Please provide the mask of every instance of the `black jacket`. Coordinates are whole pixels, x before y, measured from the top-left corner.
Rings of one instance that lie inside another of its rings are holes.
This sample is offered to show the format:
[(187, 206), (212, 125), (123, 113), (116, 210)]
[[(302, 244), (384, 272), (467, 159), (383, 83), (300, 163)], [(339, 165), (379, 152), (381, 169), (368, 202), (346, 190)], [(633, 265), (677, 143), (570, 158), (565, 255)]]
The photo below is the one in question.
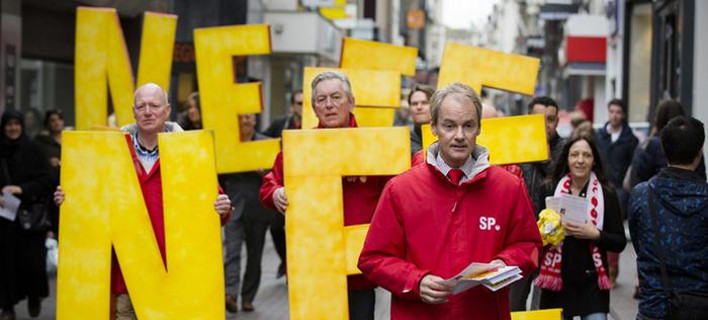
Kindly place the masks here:
[[(43, 151), (40, 147), (23, 134), (21, 138), (11, 146), (8, 146), (4, 140), (0, 148), (4, 149), (0, 154), (0, 189), (7, 185), (17, 185), (22, 188), (22, 193), (19, 197), (23, 203), (35, 203), (45, 201), (50, 197), (53, 187), (53, 182), (51, 170), (48, 160)], [(8, 170), (4, 173), (3, 165)]]
[[(259, 193), (263, 178), (262, 174), (255, 171), (245, 172), (219, 175), (219, 181), (225, 192), (231, 200), (234, 208), (230, 219), (244, 219), (267, 222), (273, 220), (278, 213), (263, 206), (259, 200)], [(269, 138), (256, 132), (252, 140), (262, 140)]]
[(545, 205), (544, 184), (548, 183), (552, 173), (552, 169), (553, 165), (560, 154), (565, 143), (566, 139), (562, 138), (556, 133), (554, 138), (551, 139), (550, 144), (550, 157), (547, 161), (522, 164), (523, 176), (530, 197), (531, 197), (534, 208), (534, 213), (537, 219), (540, 212)]
[(607, 177), (612, 187), (617, 188), (621, 188), (626, 172), (632, 161), (633, 153), (638, 144), (638, 140), (627, 123), (622, 124), (622, 130), (618, 139), (613, 143), (611, 139), (611, 133), (607, 131), (607, 124), (597, 131), (595, 137), (596, 141), (604, 166)]
[[(667, 166), (667, 160), (662, 148), (659, 134), (654, 136), (653, 136), (636, 148), (632, 161), (632, 171), (630, 177), (630, 184), (633, 187), (642, 182), (647, 181), (658, 173), (663, 168)], [(697, 173), (701, 176), (703, 180), (706, 180), (706, 170), (704, 160), (704, 156), (695, 171)]]
[(296, 129), (295, 126), (292, 115), (290, 115), (285, 117), (279, 118), (273, 121), (271, 125), (264, 131), (263, 130), (263, 135), (273, 138), (278, 138), (282, 137), (282, 131), (288, 129)]
[(422, 131), (421, 126), (417, 125), (411, 125), (410, 128), (410, 138), (411, 156), (414, 156), (416, 152), (422, 149)]

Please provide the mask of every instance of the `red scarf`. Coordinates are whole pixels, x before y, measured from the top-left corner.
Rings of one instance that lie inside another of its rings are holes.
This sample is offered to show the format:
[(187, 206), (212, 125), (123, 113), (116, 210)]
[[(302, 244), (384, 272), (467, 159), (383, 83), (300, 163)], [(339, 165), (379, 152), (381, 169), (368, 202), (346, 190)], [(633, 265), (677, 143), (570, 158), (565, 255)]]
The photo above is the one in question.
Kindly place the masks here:
[[(562, 257), (562, 243), (558, 246), (547, 246), (544, 250), (543, 259), (539, 275), (533, 283), (541, 288), (557, 292), (562, 290), (563, 283), (561, 275)], [(590, 182), (586, 195), (590, 202), (588, 209), (588, 218), (598, 229), (602, 230), (604, 217), (604, 196), (602, 191), (602, 187), (594, 173), (591, 173)], [(598, 281), (598, 287), (602, 290), (609, 290), (612, 286), (602, 261), (602, 257), (598, 248), (591, 242), (589, 245), (589, 250), (593, 259)], [(557, 196), (563, 193), (570, 194), (570, 185), (571, 183), (570, 174), (562, 179), (557, 186), (554, 195)]]

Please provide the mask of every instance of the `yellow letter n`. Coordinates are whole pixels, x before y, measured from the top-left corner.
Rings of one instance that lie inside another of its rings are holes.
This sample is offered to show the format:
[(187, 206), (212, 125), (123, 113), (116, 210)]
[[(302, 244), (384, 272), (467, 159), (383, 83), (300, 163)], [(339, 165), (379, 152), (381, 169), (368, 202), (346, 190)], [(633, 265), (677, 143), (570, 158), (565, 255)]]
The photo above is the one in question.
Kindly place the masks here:
[(224, 319), (224, 289), (219, 217), (215, 212), (213, 205), (217, 195), (217, 188), (212, 131), (198, 131), (179, 133), (159, 133), (159, 140), (166, 250), (166, 267), (163, 263), (125, 136), (118, 132), (68, 132), (63, 135), (61, 184), (67, 195), (61, 208), (60, 237), (61, 246), (58, 276), (57, 319), (109, 319), (111, 276), (111, 245), (114, 248), (138, 319)]
[[(76, 129), (81, 130), (90, 130), (97, 126), (107, 126), (108, 97), (107, 84), (108, 84), (118, 125), (121, 126), (132, 122), (132, 101), (135, 88), (135, 82), (126, 45), (115, 9), (78, 7), (77, 15), (75, 58)], [(150, 82), (158, 83), (165, 91), (169, 89), (170, 74), (176, 28), (177, 16), (173, 15), (146, 12), (144, 17), (137, 86)]]

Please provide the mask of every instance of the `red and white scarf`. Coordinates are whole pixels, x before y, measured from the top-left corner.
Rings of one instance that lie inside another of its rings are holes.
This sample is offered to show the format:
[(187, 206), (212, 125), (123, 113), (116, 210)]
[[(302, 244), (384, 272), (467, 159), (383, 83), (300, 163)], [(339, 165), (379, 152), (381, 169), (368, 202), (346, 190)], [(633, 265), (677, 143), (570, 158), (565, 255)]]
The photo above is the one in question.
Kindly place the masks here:
[[(561, 275), (562, 255), (562, 243), (557, 246), (549, 246), (545, 248), (539, 276), (535, 280), (534, 284), (541, 288), (557, 292), (562, 289), (563, 283)], [(586, 196), (590, 203), (588, 206), (588, 220), (592, 222), (599, 230), (602, 230), (604, 218), (604, 199), (602, 187), (594, 173), (591, 174)], [(591, 242), (589, 245), (589, 251), (593, 259), (598, 281), (598, 287), (602, 290), (608, 290), (612, 287), (605, 268), (602, 261), (602, 257), (598, 248)], [(558, 182), (553, 196), (558, 196), (563, 193), (570, 194), (571, 177), (568, 175)]]

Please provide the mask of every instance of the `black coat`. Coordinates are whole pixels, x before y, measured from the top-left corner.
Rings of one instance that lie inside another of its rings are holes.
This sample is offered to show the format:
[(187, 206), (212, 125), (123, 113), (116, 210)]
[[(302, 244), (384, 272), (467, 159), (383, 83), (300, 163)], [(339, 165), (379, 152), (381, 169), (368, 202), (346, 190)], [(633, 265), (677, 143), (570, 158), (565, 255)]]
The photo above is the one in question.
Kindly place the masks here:
[[(609, 313), (610, 291), (599, 289), (593, 260), (589, 248), (590, 240), (583, 240), (568, 236), (564, 240), (562, 250), (562, 257), (561, 276), (563, 280), (563, 288), (558, 292), (543, 289), (541, 294), (540, 309), (563, 308), (565, 316), (571, 316), (578, 315), (582, 316), (598, 312)], [(624, 249), (626, 242), (619, 201), (615, 192), (612, 188), (603, 185), (604, 204), (605, 202), (603, 228), (600, 232), (600, 239), (593, 242), (598, 248), (601, 254), (604, 268), (609, 277), (609, 265), (607, 259), (607, 251), (620, 252)], [(552, 196), (556, 185), (551, 186), (546, 185), (546, 196)], [(587, 184), (580, 194), (580, 196), (586, 197)]]
[[(653, 136), (636, 148), (632, 161), (632, 171), (630, 175), (630, 184), (633, 187), (642, 182), (647, 181), (658, 173), (662, 168), (666, 167), (668, 163), (661, 144), (660, 134)], [(704, 156), (695, 171), (697, 173), (705, 180), (706, 178), (706, 169), (704, 160)]]
[[(259, 193), (262, 183), (263, 175), (255, 171), (245, 172), (219, 175), (220, 184), (231, 200), (234, 208), (231, 218), (237, 220), (242, 218), (254, 221), (270, 222), (274, 220), (279, 213), (263, 206), (259, 199)], [(269, 139), (266, 136), (256, 133), (252, 140), (260, 140)]]
[(627, 123), (623, 123), (622, 130), (618, 139), (613, 143), (611, 139), (611, 133), (607, 131), (607, 124), (598, 130), (595, 136), (598, 149), (604, 165), (606, 175), (613, 188), (621, 188), (627, 170), (632, 162), (633, 153), (638, 144), (638, 140)]
[(282, 131), (288, 129), (296, 129), (295, 126), (293, 116), (287, 116), (274, 120), (272, 123), (264, 132), (263, 130), (263, 135), (273, 138), (278, 138), (282, 137)]
[(417, 125), (414, 125), (410, 126), (410, 136), (411, 156), (413, 157), (416, 153), (422, 149), (422, 131), (421, 126)]
[[(49, 294), (45, 268), (46, 250), (44, 246), (45, 233), (41, 232), (25, 231), (15, 222), (0, 217), (0, 308), (12, 306), (20, 300), (27, 296), (34, 297), (45, 297)], [(22, 193), (19, 197), (23, 203), (32, 203), (48, 201), (52, 191), (52, 181), (49, 163), (42, 150), (24, 134), (16, 142), (10, 142), (0, 137), (0, 189), (7, 185), (19, 185), (22, 189)], [(6, 166), (9, 177), (4, 172), (2, 165)]]
[(556, 133), (549, 143), (550, 151), (550, 158), (546, 161), (522, 164), (523, 176), (529, 195), (531, 198), (534, 209), (534, 213), (537, 219), (540, 212), (545, 206), (545, 191), (544, 186), (551, 176), (553, 165), (559, 156), (567, 139), (562, 138)]

